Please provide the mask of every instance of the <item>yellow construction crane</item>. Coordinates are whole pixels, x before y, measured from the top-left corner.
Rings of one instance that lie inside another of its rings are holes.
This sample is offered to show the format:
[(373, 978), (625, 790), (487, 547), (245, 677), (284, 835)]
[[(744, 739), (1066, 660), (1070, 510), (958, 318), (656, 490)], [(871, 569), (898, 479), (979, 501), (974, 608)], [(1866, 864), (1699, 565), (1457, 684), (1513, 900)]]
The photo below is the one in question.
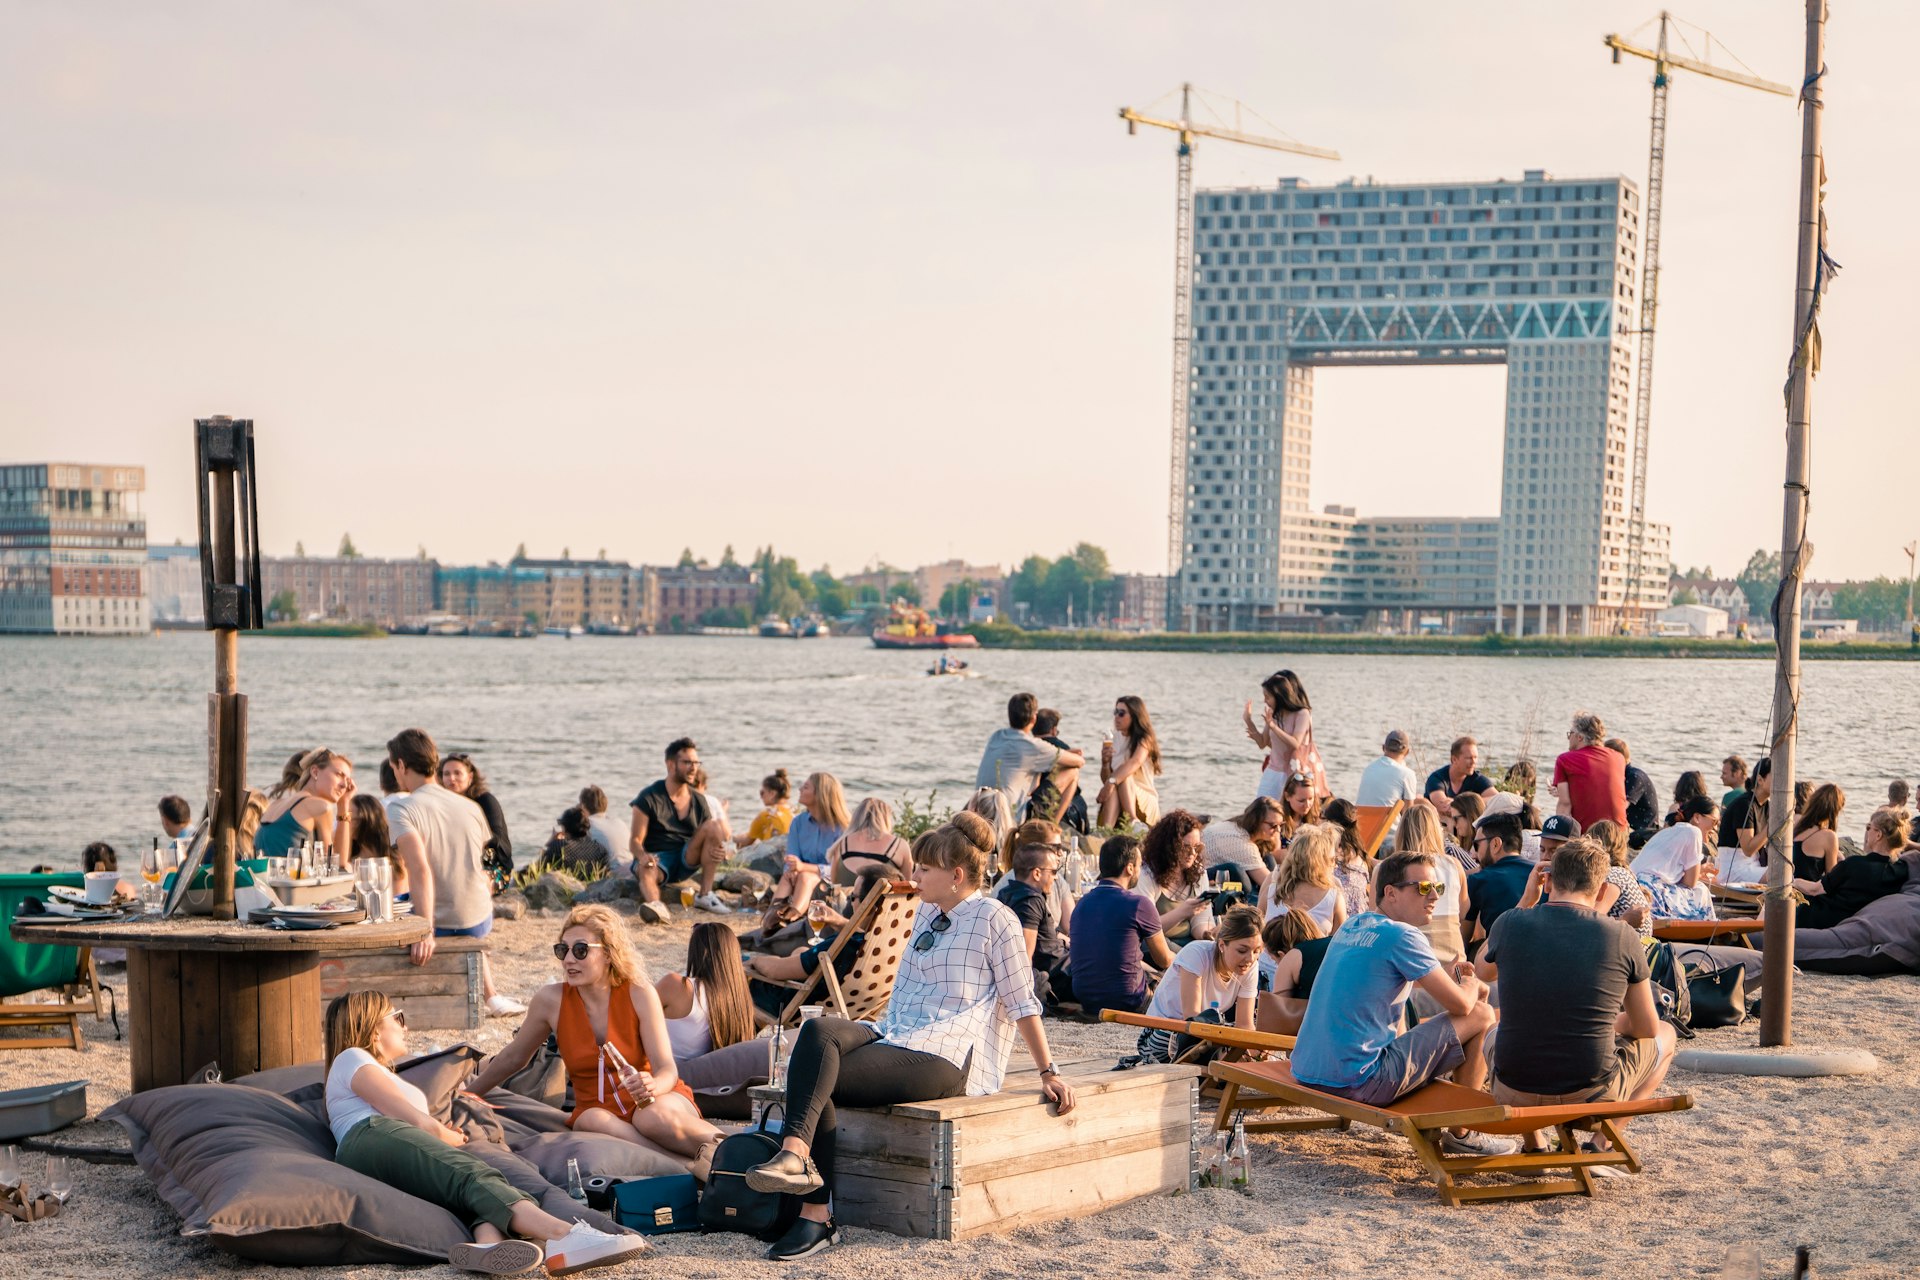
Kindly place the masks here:
[[(1329, 160), (1341, 159), (1337, 151), (1304, 145), (1291, 140), (1247, 133), (1237, 128), (1197, 123), (1191, 114), (1195, 92), (1190, 84), (1181, 84), (1181, 111), (1177, 120), (1160, 119), (1123, 106), (1118, 113), (1133, 136), (1141, 125), (1173, 131), (1178, 137), (1176, 199), (1176, 256), (1169, 532), (1169, 578), (1177, 580), (1183, 563), (1186, 493), (1185, 472), (1190, 381), (1191, 303), (1193, 247), (1192, 161), (1196, 139), (1202, 137)], [(1242, 104), (1234, 102), (1235, 121), (1238, 125)]]
[[(1646, 525), (1645, 501), (1662, 215), (1668, 89), (1672, 70), (1683, 70), (1769, 93), (1792, 97), (1792, 87), (1669, 51), (1669, 32), (1680, 23), (1666, 11), (1660, 12), (1656, 48), (1649, 50), (1611, 33), (1603, 39), (1617, 65), (1625, 53), (1654, 63), (1650, 150), (1641, 241), (1642, 269), (1633, 464), (1631, 483), (1629, 562), (1623, 594), (1623, 619), (1631, 619), (1636, 628), (1644, 626), (1645, 610), (1641, 607)], [(1710, 33), (1695, 27), (1703, 37), (1704, 53), (1710, 58), (1714, 41)]]

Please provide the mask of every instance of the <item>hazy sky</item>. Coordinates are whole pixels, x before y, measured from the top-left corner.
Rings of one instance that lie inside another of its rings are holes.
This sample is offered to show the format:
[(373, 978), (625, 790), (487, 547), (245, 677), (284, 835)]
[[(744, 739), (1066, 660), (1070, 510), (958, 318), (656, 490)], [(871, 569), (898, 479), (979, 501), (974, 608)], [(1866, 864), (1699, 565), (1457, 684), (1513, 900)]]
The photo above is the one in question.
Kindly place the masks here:
[[(191, 531), (191, 418), (223, 412), (257, 421), (267, 550), (331, 550), (346, 529), (370, 555), (429, 551), (450, 562), (599, 550), (640, 561), (765, 543), (847, 572), (880, 555), (905, 566), (954, 554), (1001, 563), (1091, 539), (1122, 569), (1161, 571), (1165, 545), (1173, 163), (1170, 137), (1127, 134), (1114, 109), (1154, 101), (1182, 79), (1250, 105), (1298, 139), (1344, 152), (1339, 164), (1203, 143), (1196, 166), (1202, 186), (1373, 175), (1385, 180), (1646, 174), (1648, 67), (1611, 64), (1600, 37), (1648, 19), (1652, 0), (1621, 3), (791, 4), (88, 2), (0, 3), (0, 456), (145, 463), (152, 539)], [(1650, 513), (1674, 526), (1676, 560), (1729, 571), (1779, 535), (1783, 382), (1791, 325), (1799, 119), (1789, 101), (1684, 75), (1673, 88)], [(1831, 250), (1847, 269), (1829, 297), (1814, 460), (1815, 576), (1904, 574), (1900, 545), (1919, 534), (1908, 296), (1920, 265), (1911, 64), (1920, 34), (1914, 5), (1859, 0), (1835, 8), (1828, 103)], [(1316, 397), (1314, 498), (1374, 513), (1495, 513), (1503, 369), (1321, 372)], [(1690, 0), (1687, 12), (1769, 79), (1799, 79), (1803, 8), (1782, 0)]]

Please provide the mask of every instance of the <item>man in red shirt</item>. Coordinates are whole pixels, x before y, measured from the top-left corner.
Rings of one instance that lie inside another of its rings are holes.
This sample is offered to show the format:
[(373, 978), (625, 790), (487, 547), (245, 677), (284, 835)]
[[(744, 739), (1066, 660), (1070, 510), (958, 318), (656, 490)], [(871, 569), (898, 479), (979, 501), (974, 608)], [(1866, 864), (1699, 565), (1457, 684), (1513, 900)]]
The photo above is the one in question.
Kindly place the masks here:
[(1584, 711), (1575, 715), (1568, 737), (1569, 750), (1556, 758), (1552, 780), (1558, 813), (1572, 816), (1584, 831), (1603, 818), (1625, 826), (1627, 809), (1624, 780), (1626, 759), (1602, 745), (1606, 729), (1600, 717)]

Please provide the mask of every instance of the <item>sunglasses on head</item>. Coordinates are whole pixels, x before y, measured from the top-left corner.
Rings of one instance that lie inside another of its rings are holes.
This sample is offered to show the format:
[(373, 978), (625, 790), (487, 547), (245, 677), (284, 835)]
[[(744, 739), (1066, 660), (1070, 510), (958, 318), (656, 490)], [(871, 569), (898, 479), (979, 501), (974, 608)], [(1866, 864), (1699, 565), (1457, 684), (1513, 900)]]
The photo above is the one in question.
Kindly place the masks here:
[(951, 926), (951, 917), (942, 911), (931, 923), (927, 930), (918, 936), (913, 943), (913, 949), (917, 952), (924, 953), (931, 950), (936, 941), (936, 935), (947, 931)]
[(1444, 882), (1421, 880), (1410, 882), (1400, 882), (1393, 887), (1411, 888), (1424, 897), (1438, 897), (1443, 891), (1445, 887)]
[[(577, 960), (584, 960), (591, 949), (603, 949), (606, 944), (597, 942), (574, 941), (570, 945), (573, 958)], [(552, 950), (555, 959), (563, 960), (567, 957), (569, 950), (569, 944), (564, 942), (554, 943)]]

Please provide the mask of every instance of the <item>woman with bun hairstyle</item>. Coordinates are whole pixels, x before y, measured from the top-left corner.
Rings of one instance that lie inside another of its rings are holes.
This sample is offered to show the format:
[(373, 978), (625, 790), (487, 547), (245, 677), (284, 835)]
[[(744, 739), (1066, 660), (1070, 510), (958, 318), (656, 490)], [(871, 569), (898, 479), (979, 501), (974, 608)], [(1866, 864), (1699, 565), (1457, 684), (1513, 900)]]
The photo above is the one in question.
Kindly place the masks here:
[(758, 793), (764, 809), (749, 823), (745, 844), (751, 845), (788, 832), (795, 815), (790, 803), (792, 787), (788, 771), (782, 766), (763, 779)]

